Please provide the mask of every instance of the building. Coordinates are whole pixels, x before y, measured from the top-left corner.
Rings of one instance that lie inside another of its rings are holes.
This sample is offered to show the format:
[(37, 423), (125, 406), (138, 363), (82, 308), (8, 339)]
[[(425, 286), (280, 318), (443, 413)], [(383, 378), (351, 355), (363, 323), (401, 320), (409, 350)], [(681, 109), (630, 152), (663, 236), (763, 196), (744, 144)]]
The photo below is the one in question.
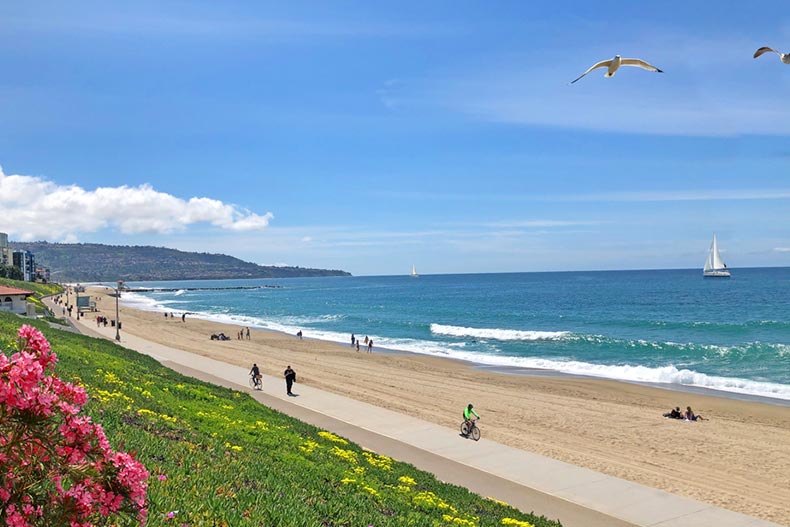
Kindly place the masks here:
[(8, 241), (8, 236), (6, 233), (0, 232), (0, 266), (13, 266), (13, 252), (10, 247)]
[(26, 314), (27, 308), (26, 303), (27, 305), (26, 299), (34, 294), (33, 292), (6, 286), (0, 285), (0, 311), (16, 313), (17, 314)]
[(29, 251), (19, 250), (17, 251), (13, 251), (13, 265), (21, 271), (24, 281), (35, 281), (35, 272), (36, 268), (34, 255)]
[(35, 276), (37, 281), (42, 281), (46, 283), (50, 282), (51, 275), (49, 267), (40, 266), (42, 265), (36, 265)]

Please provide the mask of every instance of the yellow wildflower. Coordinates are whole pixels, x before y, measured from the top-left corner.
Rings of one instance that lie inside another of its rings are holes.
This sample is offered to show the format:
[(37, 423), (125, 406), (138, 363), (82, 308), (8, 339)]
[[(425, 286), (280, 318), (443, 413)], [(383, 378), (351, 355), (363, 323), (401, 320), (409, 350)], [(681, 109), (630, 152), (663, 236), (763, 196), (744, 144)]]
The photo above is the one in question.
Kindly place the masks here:
[(402, 476), (398, 478), (398, 481), (407, 485), (416, 485), (416, 481), (412, 478), (408, 476)]
[(333, 434), (329, 432), (325, 431), (321, 431), (317, 433), (320, 436), (331, 441), (342, 444), (348, 444), (348, 441)]
[(444, 514), (442, 518), (444, 522), (465, 527), (476, 527), (476, 525), (473, 521)]
[(356, 453), (350, 450), (342, 449), (334, 445), (330, 452), (334, 455), (354, 464), (358, 464)]
[(512, 518), (504, 518), (501, 520), (501, 524), (504, 525), (516, 527), (535, 527), (531, 523), (524, 521), (517, 520)]

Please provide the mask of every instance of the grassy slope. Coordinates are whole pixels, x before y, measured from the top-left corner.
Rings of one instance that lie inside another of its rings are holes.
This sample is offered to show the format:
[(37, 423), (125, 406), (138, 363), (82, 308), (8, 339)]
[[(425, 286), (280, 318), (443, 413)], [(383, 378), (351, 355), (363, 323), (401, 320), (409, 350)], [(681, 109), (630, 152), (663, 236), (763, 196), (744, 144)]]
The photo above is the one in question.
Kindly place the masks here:
[[(492, 526), (497, 525), (555, 527), (559, 524), (521, 513), (501, 503), (474, 495), (466, 489), (437, 481), (433, 476), (400, 462), (362, 450), (357, 446), (261, 405), (246, 394), (195, 381), (168, 370), (150, 358), (103, 341), (51, 329), (40, 325), (59, 357), (57, 372), (64, 378), (81, 383), (92, 397), (85, 409), (103, 425), (114, 447), (134, 452), (151, 472), (149, 525), (201, 525), (314, 527), (319, 526)], [(0, 314), (0, 349), (6, 350), (22, 320), (12, 315)], [(169, 511), (178, 511), (173, 521), (165, 518)]]
[(13, 280), (5, 278), (0, 278), (0, 285), (8, 286), (35, 292), (33, 296), (28, 298), (28, 300), (36, 305), (37, 312), (42, 313), (45, 311), (45, 307), (41, 300), (42, 297), (50, 295), (56, 294), (62, 291), (62, 287), (58, 284), (51, 283), (47, 284)]

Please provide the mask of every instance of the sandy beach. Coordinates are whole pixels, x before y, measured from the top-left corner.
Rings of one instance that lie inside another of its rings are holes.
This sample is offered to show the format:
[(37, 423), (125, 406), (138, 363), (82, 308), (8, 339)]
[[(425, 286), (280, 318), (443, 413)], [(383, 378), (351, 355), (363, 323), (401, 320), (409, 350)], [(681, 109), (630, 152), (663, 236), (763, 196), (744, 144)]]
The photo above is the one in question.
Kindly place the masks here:
[[(488, 439), (781, 524), (790, 524), (790, 408), (762, 403), (672, 391), (606, 380), (505, 374), (481, 370), (459, 361), (409, 354), (358, 353), (349, 346), (252, 329), (250, 341), (235, 339), (239, 327), (187, 317), (186, 322), (165, 318), (163, 314), (120, 307), (123, 331), (153, 341), (241, 366), (257, 363), (265, 373), (280, 376), (289, 363), (296, 371), (300, 382), (452, 428), (458, 424), (462, 409), (471, 401), (482, 417), (481, 428)], [(693, 424), (661, 417), (671, 407), (688, 405), (710, 420)], [(100, 314), (115, 318), (115, 299), (106, 296), (103, 287), (88, 290), (96, 299)], [(211, 341), (209, 335), (222, 332), (233, 338), (229, 341)], [(96, 314), (87, 314), (85, 321), (90, 322)]]

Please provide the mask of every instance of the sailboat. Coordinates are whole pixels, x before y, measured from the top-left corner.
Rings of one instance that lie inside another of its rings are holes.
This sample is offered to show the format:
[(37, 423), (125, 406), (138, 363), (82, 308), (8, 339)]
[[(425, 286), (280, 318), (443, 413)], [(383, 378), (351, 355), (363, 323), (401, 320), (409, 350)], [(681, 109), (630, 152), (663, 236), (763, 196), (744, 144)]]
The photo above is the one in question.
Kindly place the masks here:
[(412, 278), (416, 278), (419, 276), (416, 271), (416, 268), (413, 264), (412, 269), (410, 275)]
[(729, 278), (731, 273), (722, 259), (718, 249), (716, 236), (714, 233), (713, 238), (704, 267), (703, 274), (704, 277), (716, 277)]

